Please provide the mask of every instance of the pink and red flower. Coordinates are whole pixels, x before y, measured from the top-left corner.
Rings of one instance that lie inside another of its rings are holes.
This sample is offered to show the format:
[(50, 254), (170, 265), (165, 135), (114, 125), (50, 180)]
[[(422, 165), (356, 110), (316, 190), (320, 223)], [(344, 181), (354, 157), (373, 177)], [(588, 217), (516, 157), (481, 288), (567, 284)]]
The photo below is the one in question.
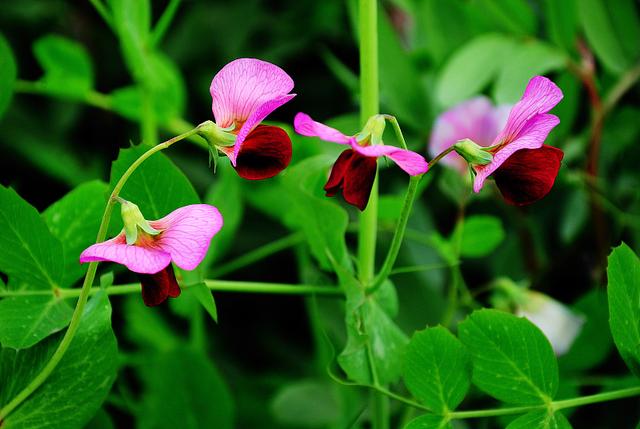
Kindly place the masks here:
[(108, 261), (120, 263), (139, 275), (142, 287), (142, 294), (145, 304), (149, 306), (159, 305), (169, 297), (178, 297), (180, 291), (171, 262), (185, 270), (194, 270), (206, 256), (212, 237), (222, 228), (223, 218), (215, 207), (203, 203), (179, 208), (159, 220), (147, 222), (151, 229), (157, 231), (156, 235), (149, 234), (142, 229), (137, 229), (137, 237), (134, 243), (128, 245), (125, 230), (112, 239), (91, 246), (84, 250), (80, 256), (80, 263), (99, 261)]
[(293, 98), (296, 94), (290, 94), (294, 84), (290, 76), (279, 67), (267, 62), (250, 58), (243, 58), (232, 61), (222, 68), (214, 77), (210, 87), (213, 113), (217, 127), (236, 136), (233, 146), (218, 146), (228, 157), (240, 176), (252, 180), (269, 178), (274, 176), (289, 164), (292, 154), (291, 142), (285, 131), (277, 127), (260, 125), (263, 120), (273, 111)]
[(298, 113), (294, 120), (294, 128), (297, 133), (305, 136), (318, 137), (323, 140), (340, 144), (349, 145), (351, 148), (344, 151), (337, 159), (331, 171), (330, 176), (324, 188), (327, 196), (333, 196), (341, 190), (345, 201), (355, 206), (361, 210), (365, 209), (368, 202), (375, 176), (378, 157), (386, 156), (393, 160), (399, 167), (412, 176), (425, 173), (428, 168), (427, 162), (420, 154), (407, 150), (382, 144), (371, 145), (371, 136), (367, 136), (359, 142), (357, 136), (348, 136), (335, 129), (313, 120), (308, 114)]

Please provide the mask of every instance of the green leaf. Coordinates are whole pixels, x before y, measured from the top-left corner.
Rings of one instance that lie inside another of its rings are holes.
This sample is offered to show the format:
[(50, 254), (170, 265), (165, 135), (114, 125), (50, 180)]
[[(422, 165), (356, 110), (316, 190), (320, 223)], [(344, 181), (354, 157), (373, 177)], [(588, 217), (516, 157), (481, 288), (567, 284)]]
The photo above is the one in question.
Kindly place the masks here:
[(548, 27), (548, 35), (551, 41), (563, 49), (567, 52), (571, 52), (575, 51), (578, 27), (577, 8), (577, 0), (565, 0), (561, 1), (553, 0), (544, 0), (544, 9), (546, 20)]
[(533, 411), (518, 418), (510, 423), (507, 427), (507, 429), (570, 429), (572, 427), (566, 418), (562, 413), (558, 412), (551, 414), (545, 411)]
[(536, 75), (542, 75), (566, 67), (567, 63), (567, 58), (560, 50), (546, 43), (537, 41), (530, 41), (518, 45), (509, 61), (505, 62), (498, 75), (493, 92), (496, 103), (501, 104), (509, 104), (516, 103), (522, 96), (529, 80)]
[(411, 393), (435, 413), (444, 415), (449, 411), (454, 410), (463, 400), (471, 384), (471, 359), (466, 349), (459, 340), (444, 327), (429, 328), (415, 333), (408, 344), (404, 364), (404, 382)]
[(468, 318), (459, 325), (459, 337), (473, 355), (473, 381), (479, 388), (497, 399), (507, 403), (522, 405), (533, 405), (546, 403), (554, 397), (558, 388), (558, 366), (550, 343), (541, 331), (528, 320), (496, 310), (483, 309), (472, 313)]
[(109, 3), (116, 31), (118, 36), (125, 61), (130, 71), (136, 79), (142, 80), (146, 76), (150, 74), (151, 70), (146, 60), (147, 59), (151, 17), (151, 9), (149, 0), (141, 0), (132, 2), (127, 0), (110, 0)]
[(414, 419), (407, 424), (403, 429), (451, 429), (453, 425), (451, 425), (446, 417), (430, 414), (426, 414)]
[(49, 231), (45, 223), (36, 210), (21, 198), (13, 189), (0, 187), (0, 270), (9, 275), (17, 283), (24, 283), (27, 289), (44, 289), (64, 286), (63, 277), (64, 255), (62, 245)]
[(561, 370), (576, 371), (584, 371), (593, 368), (603, 362), (608, 356), (611, 351), (613, 343), (608, 324), (609, 314), (606, 293), (598, 288), (584, 294), (571, 308), (574, 312), (585, 316), (585, 322), (579, 334), (572, 345), (568, 353), (558, 358)]
[(71, 319), (73, 310), (65, 301), (53, 296), (20, 296), (6, 298), (0, 301), (0, 343), (2, 347), (18, 349), (28, 348), (50, 335), (66, 327)]
[(181, 340), (173, 331), (159, 312), (152, 311), (144, 305), (141, 296), (137, 295), (128, 297), (125, 302), (123, 314), (124, 314), (126, 338), (140, 346), (163, 352), (171, 350), (179, 346)]
[(610, 326), (614, 341), (622, 357), (633, 373), (640, 377), (640, 287), (640, 261), (635, 253), (623, 242), (621, 245), (615, 248), (608, 258), (608, 266), (607, 270), (608, 280), (608, 289), (610, 321)]
[(469, 98), (483, 90), (495, 76), (505, 61), (510, 57), (510, 53), (514, 47), (514, 43), (506, 36), (498, 34), (484, 34), (473, 39), (464, 45), (453, 54), (445, 64), (439, 76), (436, 93), (437, 99), (443, 107), (450, 107)]
[[(163, 217), (179, 207), (200, 202), (198, 196), (190, 182), (182, 172), (164, 154), (156, 153), (146, 160), (130, 177), (120, 194), (121, 197), (138, 205), (146, 219), (153, 220)], [(112, 164), (110, 189), (112, 189), (128, 167), (151, 147), (146, 145), (138, 145), (130, 148), (121, 150), (118, 159)], [(119, 215), (114, 214), (111, 225), (113, 234), (118, 233), (123, 225)]]
[(609, 71), (619, 75), (629, 67), (629, 58), (626, 57), (622, 44), (617, 35), (617, 30), (611, 16), (611, 10), (616, 8), (624, 2), (616, 2), (612, 4), (603, 0), (581, 0), (577, 2), (579, 17), (587, 39), (598, 58)]
[[(103, 292), (98, 292), (88, 303), (82, 316), (78, 330), (63, 358), (44, 384), (30, 396), (4, 420), (3, 429), (29, 429), (37, 427), (44, 429), (69, 429), (82, 428), (96, 413), (107, 395), (116, 376), (118, 359), (116, 340), (111, 327), (111, 309), (107, 295)], [(22, 351), (3, 348), (0, 352), (0, 383), (3, 387), (0, 391), (0, 404), (5, 404), (27, 385), (42, 368), (58, 345), (61, 334), (47, 339), (32, 348)]]
[(341, 415), (341, 402), (333, 384), (323, 380), (308, 379), (294, 382), (283, 387), (277, 392), (271, 404), (272, 413), (279, 424), (289, 426), (301, 428), (319, 428), (334, 425), (340, 421)]
[(61, 199), (45, 210), (42, 215), (53, 235), (61, 241), (64, 253), (64, 285), (72, 285), (86, 273), (87, 266), (78, 263), (80, 253), (86, 248), (95, 242), (102, 216), (106, 204), (108, 185), (101, 181), (92, 181), (81, 185), (70, 192)]
[(186, 293), (192, 294), (204, 308), (209, 314), (216, 323), (217, 321), (217, 310), (213, 295), (211, 291), (207, 287), (205, 283), (198, 283), (185, 289)]
[[(375, 382), (371, 372), (376, 371), (378, 382), (384, 385), (395, 381), (400, 377), (401, 373), (404, 350), (408, 340), (405, 334), (391, 319), (392, 315), (387, 312), (397, 307), (390, 294), (395, 292), (383, 290), (393, 286), (389, 283), (374, 294), (366, 297), (360, 283), (341, 267), (336, 267), (341, 283), (347, 294), (345, 317), (347, 329), (347, 344), (337, 359), (340, 365), (350, 379), (356, 382), (364, 384), (370, 384)], [(372, 360), (375, 368), (370, 368)]]
[(100, 409), (96, 415), (88, 422), (84, 429), (114, 429), (114, 425), (112, 420), (110, 416), (104, 409)]
[(494, 31), (498, 29), (517, 35), (535, 35), (536, 31), (536, 18), (531, 7), (526, 0), (476, 0), (470, 4), (472, 14), (477, 15), (482, 15), (488, 22), (488, 26)]
[[(177, 428), (192, 429), (205, 428), (230, 429), (234, 427), (234, 405), (229, 389), (219, 373), (207, 356), (189, 347), (182, 347), (160, 353), (156, 351), (145, 360), (143, 371), (145, 385), (142, 402), (137, 413), (137, 421), (141, 429), (172, 429)], [(162, 377), (161, 374), (170, 374), (170, 377)]]
[(0, 118), (1, 118), (9, 105), (11, 101), (14, 89), (14, 85), (17, 77), (17, 69), (15, 59), (10, 46), (4, 36), (0, 33)]
[(345, 235), (348, 223), (348, 216), (345, 210), (321, 194), (326, 176), (326, 169), (331, 161), (326, 157), (321, 155), (304, 160), (288, 170), (284, 183), (288, 193), (288, 197), (292, 200), (295, 213), (292, 219), (305, 233), (313, 255), (324, 269), (330, 269), (332, 265), (327, 255), (327, 251), (337, 263), (343, 266), (349, 266)]
[(34, 53), (44, 72), (44, 76), (37, 82), (48, 92), (57, 96), (72, 99), (84, 99), (88, 93), (92, 90), (94, 83), (93, 71), (91, 61), (83, 46), (76, 42), (60, 36), (51, 34), (38, 39), (33, 46)]
[(483, 257), (492, 253), (505, 238), (505, 234), (500, 218), (487, 215), (476, 215), (468, 217), (458, 224), (451, 239), (454, 244), (460, 233), (460, 253), (462, 257), (475, 258)]
[(212, 185), (209, 189), (204, 199), (205, 203), (210, 204), (218, 208), (224, 220), (223, 227), (216, 236), (215, 245), (211, 246), (202, 265), (207, 267), (218, 261), (227, 253), (234, 241), (234, 239), (242, 221), (244, 209), (242, 190), (242, 180), (231, 166), (230, 163), (220, 163)]

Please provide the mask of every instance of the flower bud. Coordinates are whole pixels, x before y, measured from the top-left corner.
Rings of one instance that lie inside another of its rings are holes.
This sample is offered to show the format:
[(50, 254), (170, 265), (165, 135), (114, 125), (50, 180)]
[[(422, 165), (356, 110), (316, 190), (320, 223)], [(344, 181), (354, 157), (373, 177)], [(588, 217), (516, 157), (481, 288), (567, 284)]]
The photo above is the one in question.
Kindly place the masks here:
[(125, 200), (120, 200), (121, 204), (121, 216), (123, 221), (126, 240), (127, 244), (132, 245), (138, 240), (138, 228), (150, 235), (158, 235), (161, 231), (154, 229), (143, 216), (137, 205)]
[(483, 147), (468, 139), (463, 139), (454, 144), (454, 150), (470, 164), (475, 165), (487, 165), (493, 160), (493, 156)]
[(204, 122), (198, 126), (198, 134), (206, 140), (211, 148), (214, 148), (218, 146), (226, 147), (235, 145), (236, 135), (230, 132), (234, 130), (234, 125), (227, 128), (222, 128), (210, 120)]
[(369, 118), (362, 131), (358, 134), (356, 138), (358, 142), (364, 141), (369, 138), (372, 145), (377, 145), (382, 143), (382, 138), (386, 123), (385, 118), (382, 114), (378, 114)]

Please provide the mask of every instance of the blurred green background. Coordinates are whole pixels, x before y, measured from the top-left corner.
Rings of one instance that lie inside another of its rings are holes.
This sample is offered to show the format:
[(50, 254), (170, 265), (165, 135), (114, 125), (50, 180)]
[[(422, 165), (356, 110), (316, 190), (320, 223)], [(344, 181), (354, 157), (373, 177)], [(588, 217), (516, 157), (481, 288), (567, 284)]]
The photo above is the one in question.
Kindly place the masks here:
[[(545, 199), (524, 210), (506, 206), (492, 189), (471, 196), (467, 180), (440, 166), (431, 172), (415, 208), (398, 266), (437, 264), (461, 257), (443, 244), (461, 218), (490, 215), (489, 228), (478, 228), (497, 244), (477, 255), (462, 255), (461, 265), (393, 276), (399, 297), (398, 323), (407, 334), (443, 321), (447, 286), (452, 281), (464, 281), (471, 291), (480, 291), (498, 277), (508, 277), (578, 307), (591, 323), (580, 350), (561, 362), (564, 397), (629, 384), (623, 362), (611, 350), (605, 303), (600, 301), (607, 253), (623, 239), (637, 251), (640, 237), (639, 150), (640, 5), (632, 0), (383, 0), (379, 22), (381, 111), (398, 117), (410, 148), (424, 155), (434, 119), (446, 109), (481, 92), (498, 104), (517, 102), (529, 78), (539, 73), (554, 79), (566, 96), (554, 112), (562, 121), (546, 142), (564, 149), (565, 157), (555, 187)], [(3, 3), (0, 15), (2, 79), (16, 79), (13, 95), (0, 94), (0, 184), (10, 185), (41, 212), (77, 185), (93, 179), (108, 180), (110, 167), (119, 150), (157, 133), (159, 142), (211, 118), (210, 78), (225, 64), (238, 57), (255, 57), (278, 64), (294, 78), (297, 97), (268, 117), (273, 123), (290, 124), (296, 112), (303, 111), (350, 134), (358, 132), (358, 58), (354, 1), (249, 0), (235, 1), (152, 1), (151, 23), (162, 23), (166, 8), (175, 8), (174, 19), (136, 52), (136, 21), (127, 39), (116, 25), (105, 23), (91, 1), (23, 0)], [(366, 393), (358, 388), (338, 385), (327, 376), (326, 365), (334, 353), (325, 338), (339, 351), (345, 342), (342, 302), (334, 299), (216, 293), (220, 324), (191, 317), (187, 300), (154, 311), (144, 308), (138, 296), (114, 299), (114, 325), (121, 353), (119, 376), (103, 409), (88, 427), (344, 428), (366, 426)], [(257, 183), (237, 180), (224, 161), (215, 177), (207, 164), (207, 153), (196, 145), (180, 144), (169, 155), (192, 182), (201, 197), (220, 206), (231, 228), (212, 260), (211, 275), (216, 277), (216, 266), (297, 230), (286, 203), (278, 200), (278, 192), (288, 192), (282, 180)], [(317, 267), (299, 236), (288, 249), (221, 277), (228, 279), (329, 284), (335, 280)], [(640, 417), (637, 398), (578, 409), (570, 418), (576, 428), (632, 428)], [(407, 181), (403, 173), (391, 168), (381, 173), (380, 257), (384, 256)], [(319, 153), (336, 154), (339, 148), (293, 135), (294, 164)], [(142, 125), (139, 91), (151, 91), (154, 111), (151, 130)], [(498, 428), (503, 422), (484, 419), (455, 427)], [(394, 425), (411, 416), (412, 410), (394, 410)], [(126, 272), (116, 272), (116, 284), (134, 280)], [(471, 395), (468, 406), (490, 406)], [(17, 72), (12, 74), (7, 48), (13, 53)], [(595, 348), (602, 353), (597, 359), (587, 357)], [(358, 217), (349, 209), (352, 226)], [(479, 302), (490, 305), (484, 293)]]

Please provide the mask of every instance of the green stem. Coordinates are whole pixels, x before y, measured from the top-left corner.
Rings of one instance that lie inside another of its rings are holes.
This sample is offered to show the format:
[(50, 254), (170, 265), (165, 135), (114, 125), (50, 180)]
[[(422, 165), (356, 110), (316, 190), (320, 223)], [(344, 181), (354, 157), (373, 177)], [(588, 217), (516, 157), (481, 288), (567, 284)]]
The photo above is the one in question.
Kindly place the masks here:
[(152, 46), (156, 46), (159, 44), (170, 25), (180, 5), (181, 0), (171, 0), (165, 9), (163, 13), (152, 32), (151, 38), (151, 42)]
[[(218, 292), (251, 293), (259, 293), (283, 295), (309, 295), (313, 294), (330, 296), (343, 297), (344, 293), (341, 288), (327, 285), (314, 285), (252, 282), (223, 280), (204, 280), (205, 284), (211, 291)], [(75, 298), (81, 295), (83, 289), (76, 289), (58, 288), (52, 291), (50, 290), (34, 290), (0, 291), (0, 298), (20, 296), (55, 296), (64, 299)], [(113, 285), (105, 288), (107, 295), (126, 295), (140, 292), (141, 288), (139, 283), (130, 283), (121, 285)], [(99, 287), (92, 287), (89, 292), (89, 295), (93, 295), (102, 289)], [(181, 289), (187, 289), (193, 285), (181, 285)]]
[(640, 64), (637, 65), (628, 70), (616, 83), (608, 93), (604, 99), (602, 108), (605, 115), (613, 109), (617, 103), (627, 91), (633, 87), (640, 78)]
[(417, 186), (422, 175), (411, 177), (402, 208), (399, 221), (398, 221), (390, 247), (382, 267), (380, 271), (368, 289), (370, 293), (375, 292), (389, 276), (392, 270), (402, 244), (407, 223), (415, 199)]
[(257, 248), (237, 258), (219, 266), (211, 272), (211, 276), (217, 278), (252, 264), (269, 256), (296, 245), (304, 242), (305, 237), (302, 232), (297, 232)]
[(391, 122), (392, 125), (397, 138), (403, 149), (408, 150), (408, 147), (405, 140), (399, 124), (395, 116), (385, 114), (384, 116), (387, 120)]
[(434, 166), (443, 158), (448, 154), (455, 150), (454, 146), (450, 146), (450, 147), (446, 149), (442, 152), (439, 154), (428, 163), (430, 169)]
[[(98, 262), (91, 262), (88, 267), (70, 323), (60, 343), (47, 363), (39, 373), (33, 378), (31, 382), (0, 410), (0, 422), (30, 396), (35, 390), (39, 388), (54, 370), (66, 352), (79, 327), (84, 308), (91, 291), (97, 268)], [(148, 150), (129, 167), (114, 187), (103, 214), (96, 241), (100, 242), (104, 240), (106, 236), (111, 216), (118, 194), (130, 176), (142, 162), (152, 155), (193, 134), (197, 133), (198, 129), (196, 128), (188, 132), (173, 138)]]
[(99, 0), (90, 0), (90, 2), (94, 7), (98, 13), (109, 27), (115, 32), (115, 28), (113, 22), (112, 16), (110, 12), (104, 4)]

